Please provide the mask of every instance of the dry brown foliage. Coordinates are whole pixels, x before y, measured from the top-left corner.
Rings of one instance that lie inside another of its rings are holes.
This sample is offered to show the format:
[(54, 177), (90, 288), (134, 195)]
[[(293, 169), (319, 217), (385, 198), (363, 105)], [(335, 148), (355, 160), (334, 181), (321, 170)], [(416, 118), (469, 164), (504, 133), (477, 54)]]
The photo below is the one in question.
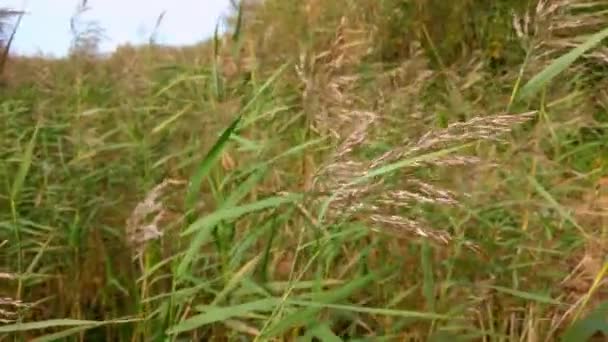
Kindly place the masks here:
[[(420, 203), (451, 205), (458, 204), (457, 195), (448, 190), (439, 188), (412, 175), (414, 170), (420, 168), (467, 165), (477, 163), (479, 158), (451, 154), (425, 161), (414, 161), (400, 171), (399, 181), (386, 184), (383, 177), (368, 177), (370, 172), (404, 160), (413, 160), (423, 155), (452, 146), (476, 140), (495, 141), (518, 125), (530, 120), (536, 112), (475, 117), (465, 122), (454, 123), (443, 129), (430, 131), (413, 141), (407, 136), (400, 145), (372, 159), (357, 158), (357, 150), (371, 141), (382, 138), (383, 131), (391, 125), (390, 106), (386, 101), (372, 103), (361, 97), (360, 76), (352, 71), (367, 55), (373, 43), (371, 37), (351, 26), (347, 17), (343, 15), (327, 50), (314, 54), (307, 52), (302, 54), (296, 71), (302, 83), (302, 95), (303, 105), (311, 123), (311, 129), (318, 134), (331, 136), (337, 143), (335, 150), (323, 161), (315, 173), (313, 181), (313, 191), (329, 195), (322, 198), (329, 201), (326, 216), (332, 222), (354, 219), (367, 222), (371, 227), (379, 227), (381, 231), (406, 236), (411, 233), (446, 244), (451, 238), (449, 232), (432, 229), (419, 218), (407, 217), (402, 211)], [(427, 81), (433, 77), (433, 72), (425, 68), (424, 58), (416, 52), (418, 44), (412, 44), (412, 55), (421, 57), (408, 60), (396, 68), (381, 74), (379, 78), (393, 85), (402, 94), (410, 95), (409, 103), (415, 103)], [(420, 116), (425, 108), (414, 105), (409, 107), (408, 117)]]
[[(560, 55), (577, 46), (584, 40), (585, 36), (604, 28), (608, 18), (608, 12), (602, 9), (608, 5), (607, 1), (585, 0), (539, 0), (533, 9), (522, 14), (514, 14), (513, 19), (513, 26), (517, 37), (523, 41), (525, 46), (539, 53), (535, 54), (535, 59), (543, 61)], [(608, 63), (608, 47), (600, 47), (588, 53), (584, 56), (602, 64)]]
[(161, 221), (165, 218), (167, 211), (164, 204), (160, 199), (170, 186), (183, 184), (185, 182), (171, 179), (167, 179), (157, 185), (151, 190), (147, 194), (143, 200), (136, 205), (126, 223), (126, 234), (127, 240), (135, 252), (135, 257), (140, 256), (147, 244), (151, 241), (159, 239), (163, 236), (163, 230), (161, 227)]

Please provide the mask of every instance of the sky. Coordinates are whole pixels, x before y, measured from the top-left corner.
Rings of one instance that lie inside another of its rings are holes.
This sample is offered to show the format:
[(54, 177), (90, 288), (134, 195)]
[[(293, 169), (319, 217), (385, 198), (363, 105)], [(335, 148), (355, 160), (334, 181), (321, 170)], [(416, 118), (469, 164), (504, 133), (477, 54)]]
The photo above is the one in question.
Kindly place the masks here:
[[(88, 0), (86, 5), (90, 8), (81, 16), (80, 22), (94, 22), (102, 29), (103, 39), (100, 44), (100, 50), (104, 53), (111, 52), (119, 45), (127, 43), (136, 44), (147, 43), (154, 31), (159, 15), (164, 12), (164, 16), (155, 36), (157, 43), (171, 45), (188, 45), (207, 39), (212, 36), (217, 24), (221, 23), (221, 17), (230, 12), (230, 0)], [(3, 6), (13, 9), (26, 11), (11, 47), (12, 52), (23, 55), (34, 55), (41, 54), (59, 57), (63, 56), (68, 52), (71, 42), (70, 20), (82, 0), (2, 0)]]

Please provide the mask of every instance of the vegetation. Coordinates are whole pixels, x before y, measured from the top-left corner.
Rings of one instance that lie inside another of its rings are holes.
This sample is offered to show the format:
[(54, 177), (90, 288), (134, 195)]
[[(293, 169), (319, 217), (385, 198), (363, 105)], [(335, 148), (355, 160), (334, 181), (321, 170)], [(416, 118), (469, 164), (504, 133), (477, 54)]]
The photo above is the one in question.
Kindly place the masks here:
[[(23, 13), (22, 12), (9, 9), (5, 8), (0, 8), (0, 47), (2, 50), (0, 57), (0, 77), (2, 76), (8, 57), (11, 45), (12, 42)], [(15, 18), (13, 17), (18, 17), (17, 22), (11, 30), (10, 28), (10, 19)]]
[(608, 269), (608, 125), (607, 29), (608, 2), (577, 0), (496, 1), (462, 0), (452, 4), (442, 0), (324, 1), (269, 0), (242, 5), (231, 20), (230, 32), (198, 46), (177, 48), (158, 46), (122, 47), (109, 57), (95, 56), (95, 33), (63, 60), (14, 56), (8, 65), (0, 98), (0, 177), (4, 180), (0, 195), (0, 340), (165, 341), (200, 340), (347, 341), (467, 341), (582, 341), (608, 333), (606, 273)]

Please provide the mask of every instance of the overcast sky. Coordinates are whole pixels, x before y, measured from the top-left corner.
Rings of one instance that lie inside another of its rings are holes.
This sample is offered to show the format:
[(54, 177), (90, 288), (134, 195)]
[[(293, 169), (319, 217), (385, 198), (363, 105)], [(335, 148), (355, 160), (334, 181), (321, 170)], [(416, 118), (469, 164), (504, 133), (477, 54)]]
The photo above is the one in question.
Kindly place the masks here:
[[(192, 44), (208, 38), (212, 35), (218, 20), (230, 10), (230, 0), (88, 0), (87, 4), (90, 8), (80, 20), (95, 20), (104, 31), (105, 37), (100, 46), (103, 52), (112, 51), (116, 46), (127, 42), (136, 43), (146, 43), (154, 30), (158, 16), (165, 10), (165, 14), (156, 36), (159, 43), (175, 45)], [(69, 48), (72, 37), (70, 31), (70, 19), (76, 11), (77, 6), (83, 0), (1, 0), (4, 6), (14, 9), (23, 9), (27, 12), (22, 21), (12, 46), (13, 52), (21, 54), (36, 54), (40, 52), (57, 56), (65, 55)]]

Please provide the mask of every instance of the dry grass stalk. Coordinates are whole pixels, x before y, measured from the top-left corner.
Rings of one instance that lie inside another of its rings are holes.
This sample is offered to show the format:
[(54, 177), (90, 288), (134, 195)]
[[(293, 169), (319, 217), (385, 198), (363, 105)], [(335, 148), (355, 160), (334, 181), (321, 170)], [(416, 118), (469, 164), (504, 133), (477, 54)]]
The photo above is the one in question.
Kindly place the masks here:
[(597, 288), (590, 298), (587, 297), (594, 285), (596, 278), (601, 271), (606, 259), (607, 248), (605, 239), (600, 238), (595, 240), (589, 240), (582, 255), (577, 255), (573, 258), (576, 265), (573, 266), (571, 272), (558, 284), (565, 292), (564, 301), (570, 304), (567, 307), (552, 324), (550, 336), (554, 334), (557, 330), (564, 327), (564, 324), (575, 317), (578, 310), (581, 310), (585, 314), (594, 309), (608, 298), (608, 280), (604, 277), (597, 286)]
[(127, 241), (135, 251), (135, 255), (139, 256), (149, 241), (156, 240), (163, 236), (163, 230), (159, 227), (161, 221), (165, 216), (167, 212), (165, 207), (160, 198), (168, 187), (172, 185), (179, 185), (185, 182), (169, 179), (167, 179), (149, 191), (143, 201), (139, 202), (132, 212), (127, 221), (126, 230)]
[(303, 105), (310, 118), (312, 130), (322, 135), (329, 134), (336, 138), (342, 137), (341, 131), (346, 122), (359, 119), (359, 116), (351, 117), (351, 109), (357, 100), (353, 95), (359, 76), (352, 71), (361, 61), (368, 52), (368, 47), (371, 43), (364, 29), (349, 29), (349, 21), (343, 16), (328, 50), (315, 54), (305, 52), (301, 54), (299, 65), (295, 67), (297, 74), (303, 85), (302, 97)]
[(6, 324), (10, 323), (15, 322), (21, 310), (26, 309), (32, 306), (21, 301), (6, 297), (0, 297), (0, 322)]
[[(382, 111), (388, 113), (400, 112), (414, 119), (410, 122), (421, 122), (427, 112), (424, 102), (419, 100), (424, 93), (424, 89), (437, 75), (436, 71), (432, 70), (425, 52), (420, 43), (415, 41), (408, 46), (410, 57), (402, 61), (397, 67), (387, 70), (383, 70), (385, 66), (381, 64), (376, 65), (378, 75), (375, 81), (377, 86), (373, 95), (377, 102), (377, 107), (382, 109)], [(383, 116), (382, 120), (389, 120)]]
[[(606, 1), (586, 0), (540, 0), (535, 8), (522, 14), (513, 14), (513, 26), (516, 36), (525, 43), (528, 47), (540, 52), (536, 59), (541, 61), (546, 58), (551, 59), (566, 52), (580, 44), (587, 34), (594, 33), (603, 28), (608, 20), (608, 13), (605, 9)], [(583, 56), (603, 64), (608, 63), (608, 47), (599, 47), (587, 53)]]
[[(15, 321), (15, 319), (18, 315), (18, 309), (27, 307), (30, 305), (23, 304), (21, 301), (6, 297), (0, 297), (0, 323), (8, 324)], [(0, 280), (13, 280), (17, 278), (16, 274), (12, 274), (7, 272), (0, 272)], [(8, 243), (8, 240), (4, 240), (0, 242), (0, 247), (2, 247)]]
[[(560, 318), (553, 324), (552, 331), (562, 328), (564, 323), (573, 318), (578, 310), (582, 309), (586, 313), (608, 298), (608, 279), (604, 277), (597, 286), (596, 290), (591, 297), (587, 298), (594, 285), (596, 278), (601, 272), (608, 253), (606, 234), (598, 231), (595, 238), (587, 240), (584, 250), (566, 259), (570, 272), (559, 284), (565, 293), (564, 301), (571, 305), (561, 314)], [(588, 227), (606, 227), (608, 215), (608, 177), (601, 177), (594, 186), (571, 206), (577, 222)]]
[(374, 121), (359, 120), (360, 124), (355, 127), (352, 134), (346, 137), (329, 160), (331, 161), (320, 169), (316, 176), (317, 188), (321, 191), (332, 194), (333, 198), (329, 206), (328, 219), (333, 220), (353, 218), (366, 221), (372, 225), (394, 234), (403, 235), (410, 233), (442, 243), (448, 243), (451, 239), (449, 233), (429, 228), (422, 220), (405, 217), (398, 209), (410, 208), (416, 203), (443, 205), (455, 205), (459, 203), (458, 198), (467, 194), (458, 195), (448, 190), (439, 188), (412, 176), (414, 169), (430, 165), (441, 166), (468, 165), (478, 162), (479, 158), (464, 156), (450, 156), (438, 159), (431, 163), (414, 163), (401, 177), (401, 181), (388, 185), (381, 179), (371, 179), (367, 182), (353, 184), (353, 180), (367, 174), (369, 170), (375, 169), (456, 143), (460, 143), (472, 140), (499, 140), (499, 135), (508, 132), (515, 126), (530, 120), (535, 112), (513, 115), (499, 115), (475, 118), (463, 123), (455, 123), (442, 130), (429, 132), (413, 143), (393, 149), (370, 161), (354, 160), (353, 151), (356, 147), (364, 144), (369, 124)]
[(446, 232), (429, 228), (419, 220), (410, 219), (402, 216), (394, 215), (371, 215), (369, 218), (371, 222), (381, 226), (382, 228), (398, 235), (404, 235), (414, 234), (421, 237), (431, 239), (441, 243), (446, 244), (450, 242), (451, 238), (450, 234)]
[[(395, 162), (447, 147), (452, 144), (475, 140), (498, 141), (501, 134), (507, 133), (515, 126), (531, 119), (535, 112), (512, 115), (500, 115), (477, 117), (465, 122), (452, 124), (444, 129), (431, 131), (412, 142), (404, 140), (402, 144), (375, 158), (357, 158), (355, 151), (370, 141), (383, 138), (372, 129), (389, 118), (375, 110), (361, 110), (362, 98), (355, 98), (358, 76), (352, 76), (352, 70), (359, 64), (364, 53), (352, 54), (349, 49), (355, 45), (360, 53), (366, 45), (366, 40), (357, 40), (347, 37), (349, 22), (343, 17), (329, 49), (309, 60), (305, 54), (296, 70), (304, 86), (302, 94), (305, 110), (310, 113), (313, 130), (320, 134), (332, 136), (339, 141), (335, 150), (315, 172), (312, 184), (313, 190), (320, 195), (317, 200), (329, 200), (325, 218), (330, 222), (355, 219), (400, 236), (411, 234), (431, 239), (446, 244), (452, 239), (447, 232), (432, 229), (419, 218), (413, 219), (404, 214), (404, 210), (411, 209), (415, 203), (446, 205), (458, 205), (458, 196), (449, 190), (441, 189), (411, 175), (416, 168), (427, 167), (468, 165), (478, 163), (481, 159), (464, 155), (451, 155), (424, 162), (420, 162), (402, 170), (398, 180), (391, 180), (390, 184), (380, 177), (361, 178), (373, 170)], [(381, 73), (379, 81), (403, 96), (403, 91), (414, 99), (434, 75), (428, 68), (419, 45), (412, 44), (412, 58), (392, 71)], [(424, 109), (415, 106), (411, 110), (417, 115)]]
[(0, 272), (0, 279), (12, 280), (16, 279), (16, 276), (13, 274), (8, 273), (4, 272)]
[[(536, 111), (529, 112), (513, 115), (504, 114), (485, 117), (476, 117), (464, 122), (459, 122), (451, 124), (445, 129), (433, 131), (429, 131), (416, 141), (412, 143), (403, 142), (404, 147), (391, 150), (380, 156), (372, 162), (371, 168), (375, 168), (388, 163), (405, 158), (411, 157), (424, 152), (428, 152), (434, 149), (447, 147), (452, 144), (476, 140), (493, 141), (500, 141), (500, 135), (508, 132), (515, 126), (530, 120), (536, 113)], [(437, 165), (463, 165), (472, 164), (480, 160), (478, 158), (465, 156), (450, 156), (449, 158), (437, 160), (431, 163)], [(417, 166), (423, 166), (420, 162)]]
[[(369, 170), (378, 168), (406, 158), (414, 157), (420, 154), (447, 147), (451, 144), (475, 140), (499, 140), (499, 135), (508, 132), (515, 126), (531, 119), (536, 112), (531, 112), (515, 115), (498, 115), (487, 117), (477, 117), (463, 123), (455, 123), (442, 130), (428, 132), (416, 141), (399, 148), (395, 148), (370, 161), (353, 160), (353, 150), (365, 143), (369, 128), (378, 116), (360, 112), (353, 112), (353, 116), (359, 116), (358, 124), (354, 126), (352, 133), (343, 140), (325, 166), (320, 169), (316, 176), (316, 181), (322, 191), (333, 194), (333, 199), (329, 207), (329, 219), (337, 219), (356, 214), (355, 218), (367, 220), (373, 225), (381, 226), (387, 231), (401, 235), (411, 233), (443, 243), (451, 241), (448, 233), (428, 228), (420, 219), (411, 219), (397, 214), (393, 208), (409, 208), (415, 203), (450, 205), (458, 204), (457, 196), (451, 191), (439, 188), (406, 174), (401, 182), (388, 187), (381, 179), (370, 179), (368, 182), (353, 184), (353, 180), (366, 174)], [(430, 165), (443, 166), (466, 165), (478, 162), (479, 158), (464, 156), (450, 156), (438, 159), (431, 163), (414, 163), (413, 168)]]

